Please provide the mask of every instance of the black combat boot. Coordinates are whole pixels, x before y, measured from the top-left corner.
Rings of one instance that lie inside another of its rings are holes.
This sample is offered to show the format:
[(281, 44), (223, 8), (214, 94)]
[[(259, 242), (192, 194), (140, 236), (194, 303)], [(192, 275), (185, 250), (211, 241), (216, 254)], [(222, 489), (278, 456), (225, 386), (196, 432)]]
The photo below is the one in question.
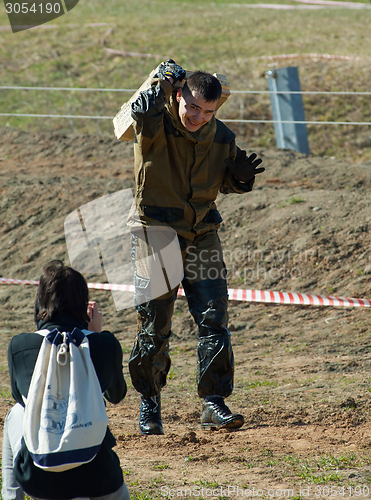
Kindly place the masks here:
[(241, 427), (244, 423), (244, 417), (240, 414), (233, 414), (224, 402), (224, 398), (217, 396), (209, 396), (204, 399), (202, 415), (201, 416), (201, 427), (203, 430), (212, 429), (219, 429), (223, 428), (230, 429), (236, 429)]
[(147, 398), (145, 398), (142, 394), (141, 399), (141, 404), (139, 422), (139, 426), (141, 433), (151, 435), (162, 435), (163, 431), (161, 417), (161, 402), (160, 395)]

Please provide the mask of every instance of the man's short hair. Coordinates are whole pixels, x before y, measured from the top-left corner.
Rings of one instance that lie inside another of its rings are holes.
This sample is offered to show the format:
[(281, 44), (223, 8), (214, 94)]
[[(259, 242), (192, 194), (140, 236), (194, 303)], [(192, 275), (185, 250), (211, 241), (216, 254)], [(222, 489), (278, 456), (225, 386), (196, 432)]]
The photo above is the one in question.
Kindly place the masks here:
[(62, 261), (58, 260), (53, 260), (46, 265), (43, 269), (40, 278), (35, 303), (34, 319), (36, 324), (41, 320), (48, 321), (64, 316), (71, 316), (84, 323), (89, 322), (90, 319), (87, 313), (87, 309), (89, 298), (89, 293), (86, 281), (82, 275), (77, 271), (64, 265)]
[(222, 92), (222, 88), (220, 83), (218, 79), (209, 73), (201, 71), (196, 71), (189, 76), (186, 81), (183, 87), (183, 94), (188, 94), (197, 91), (203, 98), (207, 102), (212, 102), (217, 101), (220, 99)]

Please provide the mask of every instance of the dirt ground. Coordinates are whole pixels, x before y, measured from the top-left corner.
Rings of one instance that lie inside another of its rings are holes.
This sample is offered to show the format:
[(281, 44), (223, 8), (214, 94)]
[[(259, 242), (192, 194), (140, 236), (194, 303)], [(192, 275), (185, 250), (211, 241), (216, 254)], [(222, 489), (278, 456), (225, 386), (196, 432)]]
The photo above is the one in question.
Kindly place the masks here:
[[(129, 388), (127, 398), (117, 406), (109, 405), (110, 425), (117, 439), (117, 450), (132, 497), (145, 499), (196, 496), (204, 498), (235, 498), (239, 497), (284, 498), (371, 497), (371, 442), (370, 401), (371, 381), (370, 308), (357, 308), (274, 305), (231, 301), (229, 311), (235, 358), (235, 389), (228, 401), (229, 407), (245, 415), (245, 425), (236, 432), (203, 432), (200, 427), (201, 402), (195, 391), (197, 332), (183, 298), (176, 301), (171, 347), (172, 367), (167, 385), (162, 394), (165, 436), (142, 436), (138, 430), (139, 397), (129, 381), (127, 362), (136, 331), (136, 315), (133, 309), (116, 312), (110, 291), (91, 291), (91, 297), (97, 299), (104, 314), (105, 324), (120, 340), (124, 354), (124, 371)], [(258, 150), (267, 171), (258, 178), (253, 192), (246, 195), (219, 196), (218, 207), (224, 220), (220, 233), (225, 253), (230, 288), (289, 291), (370, 299), (371, 250), (370, 241), (371, 163), (356, 164), (331, 158), (307, 157), (291, 150)], [(133, 186), (132, 145), (106, 136), (58, 135), (51, 133), (30, 134), (7, 128), (0, 133), (0, 277), (19, 279), (38, 279), (42, 265), (53, 258), (60, 258), (68, 262), (63, 223), (67, 215), (88, 201)], [(34, 286), (0, 284), (0, 424), (12, 404), (7, 368), (6, 351), (10, 338), (17, 333), (34, 330), (33, 317)], [(88, 281), (105, 282), (105, 276), (87, 276)]]

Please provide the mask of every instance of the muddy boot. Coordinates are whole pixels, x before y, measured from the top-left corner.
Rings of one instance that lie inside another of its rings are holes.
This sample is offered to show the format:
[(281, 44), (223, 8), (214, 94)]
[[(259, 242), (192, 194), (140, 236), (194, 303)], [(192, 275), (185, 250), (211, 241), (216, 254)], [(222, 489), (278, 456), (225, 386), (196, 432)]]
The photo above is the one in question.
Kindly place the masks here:
[(244, 422), (244, 417), (240, 414), (233, 414), (224, 402), (224, 398), (217, 396), (211, 396), (204, 399), (202, 415), (201, 416), (201, 427), (203, 430), (212, 429), (219, 429), (223, 428), (232, 429), (236, 429), (242, 426)]
[(160, 396), (155, 396), (148, 398), (141, 396), (141, 404), (139, 422), (139, 426), (141, 433), (146, 434), (162, 435), (163, 431), (161, 417), (161, 401)]

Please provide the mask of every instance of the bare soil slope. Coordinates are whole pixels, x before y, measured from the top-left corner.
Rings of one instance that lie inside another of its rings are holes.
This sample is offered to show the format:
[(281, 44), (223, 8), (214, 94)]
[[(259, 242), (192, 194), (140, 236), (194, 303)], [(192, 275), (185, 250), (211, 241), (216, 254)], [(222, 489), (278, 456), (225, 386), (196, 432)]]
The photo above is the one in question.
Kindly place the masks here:
[[(92, 292), (104, 312), (105, 326), (118, 336), (124, 351), (124, 371), (129, 384), (128, 396), (120, 405), (109, 407), (111, 426), (118, 440), (117, 448), (131, 493), (142, 497), (185, 496), (188, 487), (192, 496), (223, 497), (248, 496), (299, 498), (324, 498), (330, 495), (367, 497), (371, 483), (371, 442), (370, 401), (371, 381), (370, 310), (365, 308), (341, 308), (271, 305), (235, 302), (230, 303), (230, 322), (236, 362), (235, 390), (229, 401), (230, 407), (245, 414), (246, 424), (237, 432), (202, 432), (199, 425), (201, 405), (195, 386), (197, 332), (184, 300), (177, 300), (173, 324), (172, 369), (163, 396), (164, 436), (141, 436), (138, 429), (139, 397), (130, 384), (127, 361), (136, 331), (136, 315), (133, 309), (116, 312), (110, 292)], [(220, 196), (218, 206), (224, 220), (220, 233), (224, 247), (230, 287), (290, 291), (370, 299), (370, 241), (371, 163), (357, 164), (332, 158), (306, 157), (294, 151), (260, 150), (267, 171), (258, 178), (253, 192), (244, 196), (236, 195)], [(60, 258), (68, 262), (63, 224), (68, 214), (88, 201), (133, 185), (132, 145), (104, 136), (29, 134), (12, 129), (2, 129), (0, 140), (0, 277), (37, 280), (42, 265), (52, 258)], [(4, 285), (0, 287), (0, 412), (1, 423), (12, 404), (7, 370), (6, 351), (10, 337), (22, 331), (33, 331), (34, 286)], [(104, 276), (87, 276), (88, 281), (104, 281)]]

